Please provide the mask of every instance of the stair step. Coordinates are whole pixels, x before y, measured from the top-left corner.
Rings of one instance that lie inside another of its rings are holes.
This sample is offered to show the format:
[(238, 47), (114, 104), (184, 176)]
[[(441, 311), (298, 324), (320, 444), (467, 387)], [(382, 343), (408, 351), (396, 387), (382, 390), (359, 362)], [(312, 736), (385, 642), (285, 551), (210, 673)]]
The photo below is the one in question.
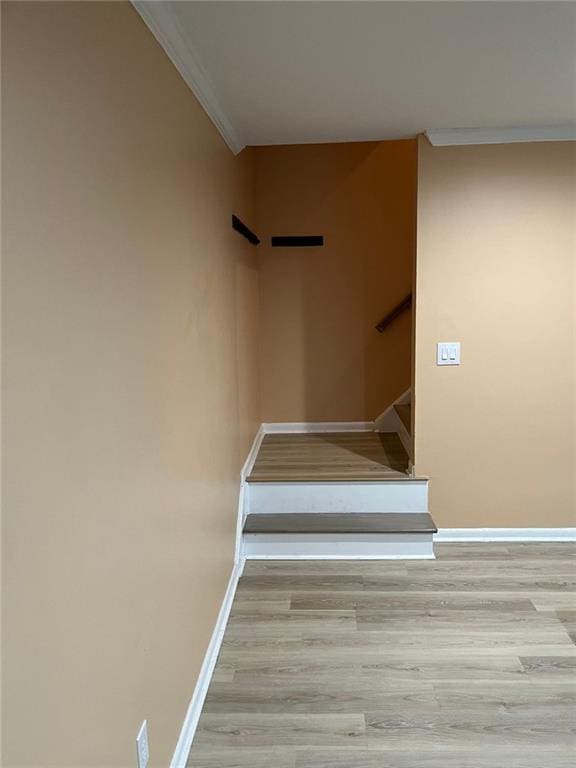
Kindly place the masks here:
[(266, 513), (248, 514), (244, 526), (244, 533), (249, 534), (397, 534), (435, 533), (437, 529), (429, 513), (324, 513), (326, 512), (314, 513), (280, 513), (270, 514)]
[(402, 422), (409, 434), (411, 434), (411, 404), (398, 404), (393, 407), (396, 411)]
[(409, 460), (405, 449), (396, 433), (381, 433), (373, 431), (364, 432), (267, 434), (262, 441), (253, 469), (247, 479), (248, 483), (283, 482), (346, 481), (350, 482), (411, 479), (407, 473)]

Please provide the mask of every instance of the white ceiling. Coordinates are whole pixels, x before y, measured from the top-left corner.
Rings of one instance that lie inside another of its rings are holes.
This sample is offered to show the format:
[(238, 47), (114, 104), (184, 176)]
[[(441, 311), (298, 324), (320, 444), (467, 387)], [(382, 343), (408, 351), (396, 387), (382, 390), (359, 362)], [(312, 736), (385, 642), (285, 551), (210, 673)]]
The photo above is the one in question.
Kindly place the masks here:
[[(237, 149), (245, 145), (372, 140), (412, 136), (427, 129), (465, 127), (564, 126), (576, 123), (576, 3), (558, 2), (187, 2), (135, 3), (230, 144)], [(162, 5), (153, 25), (141, 8)]]

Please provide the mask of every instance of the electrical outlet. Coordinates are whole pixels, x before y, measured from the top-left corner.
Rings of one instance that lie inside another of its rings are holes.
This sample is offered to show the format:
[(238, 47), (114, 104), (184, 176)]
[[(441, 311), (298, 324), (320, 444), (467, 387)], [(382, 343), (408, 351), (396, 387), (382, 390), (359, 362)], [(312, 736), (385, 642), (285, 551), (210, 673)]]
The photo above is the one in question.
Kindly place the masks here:
[(136, 738), (137, 756), (138, 768), (146, 768), (148, 764), (149, 758), (148, 731), (147, 733), (147, 721), (144, 720)]

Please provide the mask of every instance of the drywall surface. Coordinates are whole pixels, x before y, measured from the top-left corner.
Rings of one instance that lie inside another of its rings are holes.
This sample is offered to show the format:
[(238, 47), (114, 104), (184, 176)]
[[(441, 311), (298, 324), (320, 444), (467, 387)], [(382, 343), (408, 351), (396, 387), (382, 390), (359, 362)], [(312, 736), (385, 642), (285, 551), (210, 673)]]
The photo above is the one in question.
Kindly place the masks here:
[[(391, 142), (336, 144), (256, 148), (258, 232), (263, 241), (259, 249), (261, 269), (261, 361), (262, 416), (264, 421), (366, 420), (375, 418), (411, 384), (411, 313), (406, 311), (383, 335), (375, 331), (374, 325), (411, 291), (415, 240), (416, 182), (416, 141)], [(325, 238), (324, 248), (271, 248), (271, 235), (301, 235), (320, 234)]]
[(148, 721), (152, 767), (168, 766), (232, 568), (239, 472), (257, 425), (256, 338), (258, 288), (255, 250), (229, 227), (232, 212), (253, 223), (253, 180), (249, 154), (235, 159), (135, 10), (127, 3), (49, 3), (2, 3), (4, 339), (3, 702), (5, 767), (129, 768), (135, 765), (135, 736), (144, 717)]
[[(430, 476), (431, 513), (440, 527), (536, 527), (576, 525), (575, 492), (576, 379), (575, 364), (575, 309), (576, 145), (569, 143), (542, 143), (472, 147), (432, 148), (424, 138), (419, 141), (418, 243), (417, 250), (415, 458), (417, 472)], [(437, 367), (434, 360), (437, 341), (460, 341), (462, 361), (460, 367)]]

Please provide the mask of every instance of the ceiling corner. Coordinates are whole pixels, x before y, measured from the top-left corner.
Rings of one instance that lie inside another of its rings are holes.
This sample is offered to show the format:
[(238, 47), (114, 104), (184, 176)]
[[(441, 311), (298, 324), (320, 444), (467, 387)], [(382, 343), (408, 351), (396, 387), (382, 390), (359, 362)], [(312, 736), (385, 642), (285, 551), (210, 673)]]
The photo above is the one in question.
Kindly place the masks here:
[(232, 152), (237, 155), (247, 144), (228, 116), (218, 98), (209, 78), (200, 64), (189, 43), (182, 33), (179, 21), (170, 4), (156, 0), (131, 0), (133, 5), (168, 56), (186, 83), (192, 91)]

